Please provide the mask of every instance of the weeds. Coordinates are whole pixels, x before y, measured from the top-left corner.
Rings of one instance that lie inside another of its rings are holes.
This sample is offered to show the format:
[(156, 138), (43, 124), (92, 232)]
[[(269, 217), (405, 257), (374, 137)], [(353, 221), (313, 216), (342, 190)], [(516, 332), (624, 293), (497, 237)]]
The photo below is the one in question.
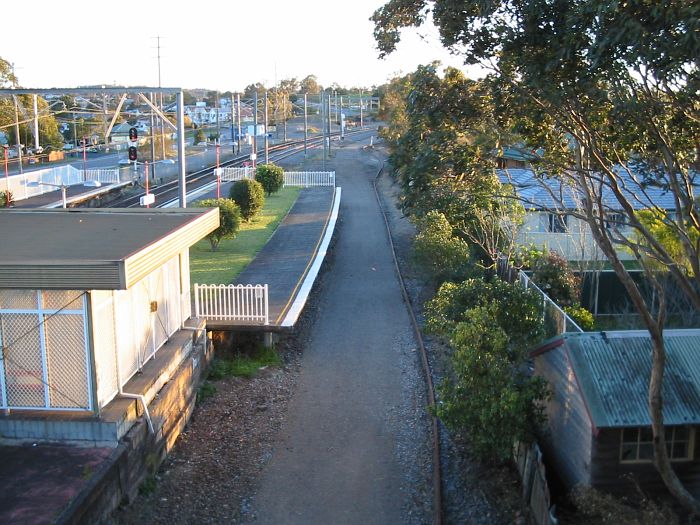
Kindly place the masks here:
[(197, 392), (197, 403), (202, 402), (211, 397), (215, 394), (216, 390), (216, 386), (209, 381), (205, 381), (200, 387)]
[(267, 367), (275, 367), (281, 364), (280, 358), (274, 348), (266, 348), (262, 347), (257, 350), (251, 355), (240, 355), (236, 356), (231, 359), (216, 359), (212, 364), (209, 374), (209, 380), (218, 380), (230, 376), (234, 376), (250, 378), (255, 377), (260, 370)]

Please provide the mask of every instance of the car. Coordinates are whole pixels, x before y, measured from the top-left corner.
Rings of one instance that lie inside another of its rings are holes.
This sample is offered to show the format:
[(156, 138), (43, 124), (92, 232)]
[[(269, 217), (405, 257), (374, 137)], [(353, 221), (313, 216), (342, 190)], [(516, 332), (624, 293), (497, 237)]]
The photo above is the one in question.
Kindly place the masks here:
[(128, 165), (132, 162), (127, 158), (121, 158), (118, 160), (118, 164), (121, 165)]
[(160, 161), (160, 162), (164, 164), (175, 164), (175, 161), (172, 159), (164, 159)]

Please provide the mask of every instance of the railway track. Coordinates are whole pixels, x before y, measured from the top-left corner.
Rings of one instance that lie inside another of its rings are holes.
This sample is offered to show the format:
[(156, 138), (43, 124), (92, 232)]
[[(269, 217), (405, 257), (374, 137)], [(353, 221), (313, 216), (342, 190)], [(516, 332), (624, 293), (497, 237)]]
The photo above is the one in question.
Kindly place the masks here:
[[(173, 180), (151, 188), (150, 193), (154, 194), (157, 202), (162, 206), (179, 198), (179, 180)], [(198, 189), (215, 181), (214, 166), (210, 166), (186, 175), (186, 183), (188, 192)], [(270, 161), (280, 160), (304, 150), (304, 140), (298, 140), (276, 145), (269, 147)], [(133, 195), (112, 201), (108, 206), (114, 208), (131, 208), (140, 207), (140, 198), (145, 195), (145, 190)], [(220, 167), (229, 167), (242, 166), (244, 162), (249, 161), (250, 153), (220, 163)], [(315, 137), (308, 140), (307, 145), (312, 148), (317, 147), (323, 143), (324, 137)], [(346, 132), (345, 136), (355, 136), (363, 133), (374, 132), (374, 130), (363, 129), (356, 131)], [(333, 132), (330, 137), (338, 137), (340, 132)], [(262, 150), (257, 150), (259, 156)]]

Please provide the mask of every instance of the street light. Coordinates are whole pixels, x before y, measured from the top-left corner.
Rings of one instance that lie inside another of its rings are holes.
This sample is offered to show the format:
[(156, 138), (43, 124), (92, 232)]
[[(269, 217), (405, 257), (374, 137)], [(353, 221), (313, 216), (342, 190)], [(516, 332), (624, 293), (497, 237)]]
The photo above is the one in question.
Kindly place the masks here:
[[(64, 209), (67, 208), (67, 196), (66, 194), (68, 185), (64, 184), (57, 184), (40, 181), (27, 181), (26, 184), (27, 187), (31, 187), (48, 186), (58, 188), (61, 190), (62, 196), (62, 206)], [(89, 180), (82, 183), (83, 186), (88, 187), (100, 187), (102, 182), (95, 180)]]

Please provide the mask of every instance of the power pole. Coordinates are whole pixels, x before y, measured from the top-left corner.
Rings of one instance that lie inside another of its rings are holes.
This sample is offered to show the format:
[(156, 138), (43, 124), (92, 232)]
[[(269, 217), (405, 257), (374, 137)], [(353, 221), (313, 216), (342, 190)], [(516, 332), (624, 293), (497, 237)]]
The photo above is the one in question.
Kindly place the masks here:
[(35, 154), (40, 147), (39, 136), (39, 130), (38, 107), (38, 98), (35, 93), (33, 96), (33, 102), (34, 124), (34, 138)]
[[(151, 138), (150, 142), (151, 148), (151, 163), (152, 167), (151, 174), (152, 179), (156, 180), (156, 170), (155, 147), (155, 141), (156, 137), (155, 132), (155, 126), (154, 113), (151, 108), (150, 115), (150, 132)], [(153, 93), (149, 93), (150, 97), (151, 103), (155, 104), (157, 100)]]
[[(252, 148), (253, 149), (252, 153), (257, 157), (257, 147), (258, 125), (258, 95), (256, 89), (254, 96), (254, 132)], [(256, 165), (257, 159), (256, 157), (253, 161), (253, 167), (257, 166)]]
[[(165, 145), (165, 125), (162, 119), (159, 119), (159, 131), (161, 139), (161, 148), (162, 158), (165, 159), (166, 158)], [(157, 54), (158, 76), (158, 87), (161, 88), (161, 73), (160, 36), (157, 36)], [(159, 102), (158, 106), (160, 111), (163, 112), (163, 96), (162, 92), (159, 92)]]
[(241, 131), (242, 133), (241, 124), (241, 104), (240, 93), (237, 93), (237, 124), (238, 132), (237, 143), (238, 145), (237, 150), (238, 154), (240, 154), (241, 148)]
[(327, 133), (326, 126), (327, 120), (325, 116), (326, 112), (325, 90), (319, 94), (319, 108), (321, 119), (321, 123), (323, 139), (323, 167), (324, 171), (326, 170), (327, 152), (328, 145), (327, 140)]
[(236, 154), (236, 149), (234, 143), (235, 142), (234, 135), (235, 135), (234, 130), (234, 126), (235, 120), (234, 115), (235, 107), (235, 101), (233, 93), (230, 98), (231, 116), (231, 122), (230, 129), (231, 133), (232, 149), (232, 154)]
[(307, 92), (304, 95), (304, 155), (307, 156), (308, 129), (308, 124), (307, 101)]
[(331, 155), (331, 120), (331, 93), (330, 95), (329, 93), (327, 102), (328, 104), (327, 118), (328, 122), (328, 150), (329, 158)]
[(17, 146), (18, 156), (19, 174), (23, 174), (22, 155), (21, 140), (19, 124), (19, 112), (18, 101), (17, 97), (13, 95), (14, 104), (15, 108), (15, 130), (16, 140)]
[(186, 208), (186, 176), (185, 153), (185, 141), (184, 118), (184, 96), (182, 91), (179, 91), (176, 96), (177, 116), (177, 132), (179, 175), (179, 207)]
[(283, 94), (283, 116), (284, 134), (283, 139), (285, 143), (287, 140), (287, 122), (286, 107), (287, 95), (285, 91)]
[(265, 148), (265, 164), (269, 163), (269, 151), (268, 128), (268, 94), (266, 89), (264, 100), (264, 109), (265, 131), (265, 138), (264, 142)]
[(360, 94), (360, 127), (363, 128), (363, 92), (361, 89)]

